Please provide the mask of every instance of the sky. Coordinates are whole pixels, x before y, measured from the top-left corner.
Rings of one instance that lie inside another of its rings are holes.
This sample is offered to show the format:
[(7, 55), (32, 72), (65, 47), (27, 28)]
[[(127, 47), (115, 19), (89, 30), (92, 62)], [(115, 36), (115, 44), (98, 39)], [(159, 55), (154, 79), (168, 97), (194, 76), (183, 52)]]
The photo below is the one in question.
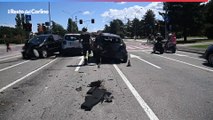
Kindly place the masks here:
[[(154, 11), (156, 19), (160, 19), (160, 20), (164, 19), (157, 13), (161, 11), (162, 11), (163, 5), (163, 3), (159, 2), (78, 2), (65, 1), (61, 2), (50, 2), (50, 8), (51, 20), (61, 25), (66, 29), (67, 27), (68, 18), (76, 19), (74, 18), (77, 17), (77, 22), (81, 19), (86, 22), (82, 24), (78, 24), (80, 31), (83, 27), (87, 27), (89, 32), (96, 32), (97, 30), (101, 30), (104, 28), (105, 24), (109, 24), (113, 19), (119, 19), (126, 23), (128, 18), (129, 19), (131, 20), (135, 18), (142, 19), (146, 11), (150, 9)], [(33, 32), (37, 32), (37, 23), (42, 23), (47, 22), (49, 21), (49, 17), (47, 13), (48, 11), (48, 2), (0, 2), (0, 26), (7, 26), (14, 27), (16, 23), (15, 18), (16, 14), (8, 13), (12, 10), (17, 10), (15, 11), (21, 10), (26, 11), (24, 10), (32, 11), (30, 10), (37, 11), (45, 11), (47, 12), (34, 14), (28, 13), (28, 15), (31, 15), (31, 20)], [(91, 25), (91, 19), (95, 19), (95, 23)]]

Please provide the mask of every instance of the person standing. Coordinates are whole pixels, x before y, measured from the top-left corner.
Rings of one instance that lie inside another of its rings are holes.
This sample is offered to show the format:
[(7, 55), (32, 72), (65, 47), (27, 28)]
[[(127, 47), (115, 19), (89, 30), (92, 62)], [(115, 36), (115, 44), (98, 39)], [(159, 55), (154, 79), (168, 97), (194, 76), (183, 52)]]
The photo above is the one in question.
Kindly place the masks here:
[(91, 37), (89, 33), (87, 32), (87, 28), (82, 28), (82, 33), (80, 37), (81, 39), (81, 41), (83, 48), (84, 64), (85, 65), (89, 64), (88, 63), (88, 61), (87, 52), (88, 52), (90, 56), (91, 52), (91, 50), (90, 46), (91, 42)]

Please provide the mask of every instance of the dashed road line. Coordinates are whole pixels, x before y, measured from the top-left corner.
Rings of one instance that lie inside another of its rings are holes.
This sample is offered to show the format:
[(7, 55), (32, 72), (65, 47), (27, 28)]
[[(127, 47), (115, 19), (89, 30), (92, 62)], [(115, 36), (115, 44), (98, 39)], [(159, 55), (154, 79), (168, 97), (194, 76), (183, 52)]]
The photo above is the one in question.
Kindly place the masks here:
[[(209, 68), (199, 66), (189, 63), (179, 60), (167, 57), (159, 55), (157, 55), (153, 54), (153, 55), (167, 59), (173, 61), (177, 62), (191, 66), (195, 67), (196, 68), (197, 68), (211, 72), (213, 72), (213, 69), (207, 69)], [(145, 52), (143, 53), (147, 53), (147, 54), (149, 53)]]
[(0, 72), (4, 71), (17, 66), (28, 62), (31, 60), (28, 60), (23, 62), (7, 67), (2, 69), (0, 69)]
[(82, 55), (81, 57), (78, 57), (81, 59), (78, 65), (75, 70), (75, 71), (79, 71), (80, 67), (81, 64), (82, 66), (84, 58)]
[(21, 57), (21, 55), (16, 55), (18, 56), (9, 57), (1, 59), (0, 58), (0, 62), (3, 61), (15, 58)]
[(154, 64), (143, 59), (138, 56), (131, 54), (130, 55), (131, 58), (136, 58), (154, 67), (158, 69), (160, 69), (162, 68)]
[(40, 67), (35, 70), (20, 78), (11, 83), (0, 89), (0, 92), (2, 92), (8, 88), (23, 80), (28, 77), (35, 73), (44, 68), (50, 64), (57, 60), (57, 58), (55, 59)]

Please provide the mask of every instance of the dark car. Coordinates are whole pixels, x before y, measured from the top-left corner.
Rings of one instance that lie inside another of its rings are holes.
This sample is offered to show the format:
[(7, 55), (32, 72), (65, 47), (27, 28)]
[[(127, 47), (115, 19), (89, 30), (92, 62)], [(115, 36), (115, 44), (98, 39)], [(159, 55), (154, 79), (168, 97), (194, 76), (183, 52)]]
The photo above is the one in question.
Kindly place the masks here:
[(42, 34), (44, 35), (39, 35), (34, 37), (25, 43), (24, 47), (23, 48), (22, 55), (24, 59), (33, 58), (35, 58), (40, 57), (45, 58), (51, 55), (55, 52), (59, 52), (61, 49), (62, 40), (63, 40), (59, 35), (49, 34)]
[(206, 49), (205, 54), (206, 55), (204, 55), (206, 60), (207, 60), (210, 65), (213, 65), (213, 45), (211, 45)]
[(123, 40), (122, 40), (120, 36), (114, 34), (106, 33), (102, 33), (99, 37), (98, 35), (98, 39), (96, 38), (93, 44), (94, 44), (93, 47), (93, 52), (95, 56), (96, 54), (97, 44), (99, 44), (101, 49), (101, 53), (100, 55), (103, 61), (104, 58), (105, 59), (110, 59), (119, 60), (121, 62), (126, 63), (128, 58), (128, 54), (126, 49), (126, 45)]

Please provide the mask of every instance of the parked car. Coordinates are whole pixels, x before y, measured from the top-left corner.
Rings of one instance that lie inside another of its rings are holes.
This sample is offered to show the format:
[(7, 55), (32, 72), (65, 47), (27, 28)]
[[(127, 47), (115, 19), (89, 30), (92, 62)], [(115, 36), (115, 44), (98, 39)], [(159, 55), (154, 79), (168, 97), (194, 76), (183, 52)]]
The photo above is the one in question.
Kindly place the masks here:
[(36, 58), (40, 57), (45, 58), (51, 55), (55, 52), (59, 52), (61, 49), (62, 37), (58, 36), (60, 35), (48, 34), (42, 34), (44, 35), (39, 35), (34, 37), (25, 43), (24, 47), (22, 49), (22, 55), (24, 59), (32, 58)]
[(64, 54), (80, 53), (81, 55), (82, 49), (82, 44), (80, 42), (80, 34), (76, 33), (77, 34), (72, 33), (70, 34), (66, 34), (64, 37), (62, 44), (62, 49), (61, 53)]
[(211, 45), (206, 49), (205, 54), (206, 55), (204, 55), (206, 60), (207, 60), (210, 65), (213, 65), (213, 45)]
[[(119, 60), (121, 62), (126, 63), (128, 58), (128, 54), (126, 49), (126, 45), (123, 40), (122, 40), (120, 36), (114, 34), (106, 33), (102, 33), (99, 37), (99, 39), (96, 39), (93, 44), (94, 44), (93, 47), (93, 53), (95, 57), (96, 53), (96, 50), (95, 50), (97, 46), (96, 44), (98, 43), (102, 49), (101, 48), (101, 53), (100, 55), (103, 61), (103, 59), (112, 59)], [(100, 41), (97, 41), (98, 40)]]

